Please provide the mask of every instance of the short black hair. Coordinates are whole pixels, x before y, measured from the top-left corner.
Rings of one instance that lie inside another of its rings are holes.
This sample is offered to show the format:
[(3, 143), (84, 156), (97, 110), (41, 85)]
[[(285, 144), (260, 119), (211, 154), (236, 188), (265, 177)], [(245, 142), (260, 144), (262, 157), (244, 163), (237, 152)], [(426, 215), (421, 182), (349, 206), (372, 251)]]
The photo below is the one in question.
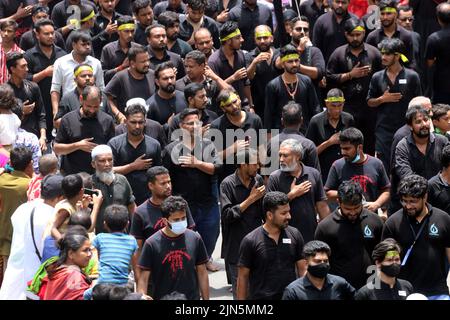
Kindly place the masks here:
[(32, 151), (26, 147), (15, 147), (10, 153), (10, 161), (11, 165), (14, 169), (15, 170), (20, 171), (24, 171), (30, 163), (32, 160)]
[(183, 211), (187, 213), (188, 208), (188, 204), (187, 201), (180, 196), (169, 196), (169, 197), (165, 199), (162, 203), (160, 208), (161, 210), (162, 216), (165, 218), (169, 218), (171, 214), (175, 213), (176, 212)]
[(24, 54), (20, 52), (16, 51), (11, 51), (13, 52), (9, 52), (6, 56), (6, 65), (8, 70), (10, 74), (12, 73), (11, 69), (13, 68), (11, 67), (16, 67), (17, 61), (21, 59), (24, 59)]
[(90, 229), (92, 225), (92, 221), (90, 215), (87, 211), (83, 210), (79, 210), (70, 215), (69, 221), (68, 225), (78, 225), (83, 227), (87, 230), (89, 230)]
[(289, 201), (288, 197), (285, 193), (277, 191), (272, 191), (274, 192), (270, 192), (266, 193), (263, 199), (263, 204), (264, 216), (266, 216), (268, 211), (272, 212), (276, 211), (279, 206), (285, 205), (289, 203)]
[(298, 54), (298, 52), (296, 48), (293, 45), (289, 44), (284, 46), (280, 49), (280, 57), (283, 57), (287, 55), (294, 54)]
[(342, 144), (347, 142), (353, 145), (354, 146), (363, 145), (364, 143), (364, 137), (362, 133), (359, 129), (352, 127), (350, 127), (340, 132), (339, 136), (339, 140)]
[(447, 113), (450, 109), (450, 105), (444, 104), (434, 104), (432, 107), (432, 120), (438, 120), (443, 116), (447, 115)]
[(439, 20), (440, 21), (445, 25), (449, 25), (450, 23), (450, 4), (447, 2), (442, 2), (444, 3), (440, 3), (436, 8), (436, 15)]
[(141, 45), (136, 45), (138, 46), (132, 46), (129, 50), (127, 56), (130, 62), (131, 61), (136, 61), (137, 54), (145, 53), (149, 52), (145, 49), (145, 47)]
[(145, 118), (146, 114), (146, 110), (145, 109), (142, 105), (138, 104), (131, 104), (125, 108), (124, 114), (126, 117), (127, 118), (132, 115), (136, 114), (140, 114), (139, 113), (144, 115)]
[(162, 25), (167, 29), (168, 28), (174, 27), (176, 23), (180, 23), (180, 21), (177, 13), (176, 13), (172, 11), (164, 11), (166, 12), (162, 12), (158, 17), (158, 23)]
[[(80, 16), (81, 20), (85, 19), (86, 18), (90, 15), (92, 11), (95, 11), (93, 6), (89, 5), (91, 4), (83, 3), (85, 4), (81, 4), (80, 12)], [(89, 18), (89, 20), (80, 23), (85, 23), (90, 20)], [(96, 16), (92, 17), (95, 18), (95, 17)]]
[(334, 97), (344, 97), (344, 94), (342, 90), (338, 88), (333, 88), (329, 90), (327, 94), (327, 98)]
[(384, 10), (383, 9), (388, 7), (397, 9), (397, 0), (380, 0), (378, 4), (380, 10)]
[(326, 243), (322, 241), (317, 240), (313, 240), (308, 242), (304, 245), (303, 251), (303, 255), (305, 259), (307, 259), (311, 257), (313, 257), (318, 253), (326, 253), (329, 258), (331, 255), (331, 250), (330, 246)]
[(202, 52), (198, 50), (193, 50), (186, 54), (185, 59), (183, 60), (191, 59), (195, 61), (198, 65), (205, 64), (206, 62), (206, 55)]
[(125, 286), (121, 285), (113, 285), (109, 293), (109, 300), (122, 300), (130, 293), (131, 293), (129, 289)]
[(422, 198), (427, 194), (428, 190), (428, 181), (423, 177), (415, 174), (411, 174), (402, 179), (399, 184), (398, 191), (398, 195), (401, 197), (405, 197)]
[(285, 126), (298, 125), (302, 123), (302, 107), (300, 104), (293, 102), (289, 102), (289, 103), (282, 107), (282, 115), (283, 123)]
[(0, 84), (0, 109), (6, 110), (10, 110), (14, 107), (15, 107), (17, 103), (17, 99), (15, 97), (14, 91), (10, 85), (6, 83), (2, 84)]
[(14, 30), (17, 30), (18, 28), (18, 26), (17, 22), (11, 19), (9, 19), (2, 21), (0, 24), (0, 30), (4, 31), (7, 27), (11, 27), (12, 26)]
[(407, 109), (405, 116), (406, 123), (411, 126), (414, 120), (418, 114), (422, 114), (424, 117), (429, 118), (429, 113), (426, 109), (421, 106), (417, 106), (415, 105)]
[(239, 27), (237, 22), (228, 20), (230, 21), (226, 21), (220, 28), (220, 33), (219, 31), (220, 37), (221, 39), (227, 36), (237, 30), (238, 28)]
[(164, 174), (168, 175), (169, 173), (168, 169), (162, 166), (156, 166), (149, 168), (146, 173), (147, 183), (153, 183), (156, 181), (156, 177)]
[(155, 72), (154, 73), (155, 79), (159, 79), (159, 74), (163, 71), (167, 69), (173, 69), (174, 67), (173, 63), (171, 61), (167, 61), (160, 64), (155, 68)]
[(346, 180), (341, 183), (338, 188), (338, 198), (340, 202), (345, 204), (352, 205), (357, 205), (362, 203), (363, 196), (363, 192), (362, 188), (359, 183), (354, 181), (348, 180)]
[(344, 29), (346, 33), (351, 33), (355, 28), (360, 27), (365, 28), (364, 22), (360, 19), (356, 18), (351, 18), (347, 20), (346, 20), (344, 24)]
[(109, 295), (111, 290), (114, 285), (115, 284), (109, 283), (98, 283), (93, 287), (92, 292), (92, 300), (109, 300)]
[(398, 12), (402, 11), (406, 12), (411, 11), (413, 11), (413, 8), (411, 6), (407, 5), (399, 5), (397, 6), (397, 10)]
[(32, 16), (34, 16), (39, 13), (42, 12), (46, 13), (48, 15), (50, 12), (50, 10), (48, 6), (41, 4), (35, 4), (32, 9)]
[(122, 232), (126, 228), (129, 221), (129, 214), (128, 210), (125, 206), (116, 204), (112, 204), (105, 209), (104, 217), (104, 221), (108, 227), (111, 232)]
[(405, 54), (406, 50), (406, 48), (403, 41), (397, 38), (385, 38), (378, 44), (378, 48), (380, 51), (384, 51), (390, 54), (400, 53)]
[(118, 19), (117, 17), (117, 25), (120, 26), (126, 24), (135, 24), (135, 23), (134, 19), (130, 16), (126, 15), (122, 16), (121, 15)]
[(185, 87), (184, 92), (184, 96), (186, 100), (187, 102), (188, 100), (188, 98), (192, 98), (201, 90), (205, 89), (203, 83), (192, 82)]
[(132, 10), (135, 15), (137, 15), (139, 14), (139, 10), (143, 9), (149, 6), (151, 7), (151, 4), (149, 0), (137, 0), (132, 3)]
[(40, 32), (42, 26), (43, 27), (49, 25), (53, 27), (55, 30), (55, 26), (52, 20), (48, 19), (44, 19), (37, 21), (34, 25), (34, 29), (36, 32)]
[(161, 24), (157, 23), (150, 25), (145, 29), (145, 34), (147, 38), (150, 37), (151, 31), (156, 28), (161, 28), (165, 30), (166, 30), (165, 26)]
[(303, 16), (295, 16), (294, 18), (290, 19), (290, 22), (295, 25), (298, 21), (306, 22), (306, 23), (310, 24), (310, 22), (308, 18), (308, 17), (301, 15)]
[(222, 89), (219, 93), (216, 99), (217, 102), (220, 106), (221, 102), (224, 102), (228, 100), (232, 94), (236, 94), (237, 96), (237, 93), (233, 87), (229, 87), (231, 88)]
[(198, 10), (205, 10), (207, 4), (206, 0), (187, 0), (186, 2), (189, 7), (193, 10), (197, 11)]
[(179, 114), (179, 118), (182, 123), (186, 117), (190, 115), (195, 115), (199, 116), (199, 110), (194, 108), (184, 108)]
[(80, 175), (78, 174), (73, 174), (65, 176), (62, 182), (62, 188), (64, 196), (68, 199), (70, 199), (76, 196), (80, 192), (83, 187), (83, 181)]
[(377, 262), (381, 262), (385, 260), (386, 255), (388, 251), (396, 251), (400, 253), (401, 251), (400, 245), (392, 238), (386, 238), (375, 246), (372, 253), (372, 257), (373, 261)]
[(446, 145), (442, 150), (440, 160), (441, 160), (441, 164), (443, 168), (448, 168), (450, 164), (450, 145)]
[(80, 31), (74, 31), (71, 33), (72, 39), (71, 37), (72, 43), (72, 45), (77, 42), (80, 41), (84, 42), (88, 42), (92, 43), (92, 37), (88, 34), (84, 32)]
[(235, 156), (236, 162), (234, 163), (237, 163), (239, 167), (244, 164), (251, 164), (255, 163), (253, 161), (255, 158), (258, 159), (258, 153), (255, 149), (249, 148), (245, 148), (237, 151)]

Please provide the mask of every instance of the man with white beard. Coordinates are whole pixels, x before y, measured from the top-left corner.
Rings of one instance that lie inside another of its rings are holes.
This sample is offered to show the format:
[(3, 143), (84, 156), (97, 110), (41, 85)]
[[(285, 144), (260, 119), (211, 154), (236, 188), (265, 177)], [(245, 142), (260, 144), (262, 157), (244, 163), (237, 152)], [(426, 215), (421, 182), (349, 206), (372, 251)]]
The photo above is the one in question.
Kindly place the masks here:
[(318, 213), (321, 220), (330, 214), (330, 210), (327, 204), (326, 197), (321, 178), (321, 174), (317, 169), (306, 166), (302, 163), (303, 148), (300, 142), (294, 139), (287, 139), (281, 143), (279, 153), (280, 169), (272, 173), (268, 180), (266, 192), (279, 191), (288, 195), (291, 215), (290, 225), (297, 228), (301, 233), (306, 242), (313, 240), (317, 224), (316, 212)]
[(92, 165), (96, 172), (92, 176), (93, 188), (101, 190), (103, 197), (103, 201), (98, 214), (95, 227), (95, 233), (107, 232), (104, 226), (104, 214), (105, 210), (109, 205), (116, 204), (127, 206), (130, 216), (135, 210), (135, 198), (132, 189), (125, 176), (113, 172), (113, 156), (112, 149), (107, 145), (98, 145), (91, 151)]

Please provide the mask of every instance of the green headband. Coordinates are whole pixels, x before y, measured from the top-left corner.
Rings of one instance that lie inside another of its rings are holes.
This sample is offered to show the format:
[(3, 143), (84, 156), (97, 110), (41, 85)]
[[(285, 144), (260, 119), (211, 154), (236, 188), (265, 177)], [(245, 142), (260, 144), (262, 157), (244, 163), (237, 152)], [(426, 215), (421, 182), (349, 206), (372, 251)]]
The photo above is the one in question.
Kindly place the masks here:
[(281, 62), (286, 62), (288, 60), (294, 59), (298, 59), (300, 58), (299, 54), (290, 54), (286, 55), (281, 58)]
[(235, 31), (220, 39), (223, 42), (239, 35), (241, 35), (241, 33), (239, 29), (236, 29)]
[(128, 30), (134, 30), (135, 28), (135, 24), (133, 23), (125, 23), (127, 24), (123, 24), (119, 26), (117, 30), (119, 31)]
[(392, 7), (386, 7), (380, 10), (380, 12), (396, 13), (397, 12), (396, 8)]
[(361, 26), (359, 26), (355, 27), (352, 31), (359, 31), (364, 32), (365, 30), (365, 28)]
[(95, 12), (93, 9), (90, 14), (86, 17), (80, 20), (82, 22), (86, 22), (91, 19), (95, 17)]
[(229, 97), (225, 100), (220, 102), (220, 107), (223, 107), (227, 105), (232, 103), (235, 99), (238, 99), (238, 97), (235, 93), (231, 93)]
[(94, 73), (94, 71), (92, 67), (88, 66), (83, 66), (79, 67), (74, 73), (74, 76), (77, 77), (81, 72), (86, 71), (92, 71), (90, 72)]
[(400, 256), (399, 252), (395, 250), (390, 250), (392, 251), (388, 251), (385, 256), (385, 259), (387, 259), (395, 257)]
[(325, 99), (325, 102), (338, 103), (336, 102), (341, 103), (345, 102), (345, 98), (343, 97), (327, 97), (329, 98)]

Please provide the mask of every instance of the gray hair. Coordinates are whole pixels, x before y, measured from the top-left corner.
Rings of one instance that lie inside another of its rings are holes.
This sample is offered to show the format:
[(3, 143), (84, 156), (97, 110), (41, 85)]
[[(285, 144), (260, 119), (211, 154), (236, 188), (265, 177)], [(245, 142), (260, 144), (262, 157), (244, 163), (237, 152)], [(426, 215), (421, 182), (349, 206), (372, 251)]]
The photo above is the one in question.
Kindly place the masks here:
[(289, 139), (285, 140), (281, 143), (280, 148), (284, 147), (288, 148), (293, 152), (299, 155), (302, 160), (303, 156), (303, 147), (301, 144), (301, 142), (295, 139)]
[(411, 99), (411, 100), (408, 105), (408, 109), (415, 106), (421, 107), (425, 108), (425, 105), (430, 105), (431, 107), (431, 102), (430, 98), (423, 96), (418, 96)]

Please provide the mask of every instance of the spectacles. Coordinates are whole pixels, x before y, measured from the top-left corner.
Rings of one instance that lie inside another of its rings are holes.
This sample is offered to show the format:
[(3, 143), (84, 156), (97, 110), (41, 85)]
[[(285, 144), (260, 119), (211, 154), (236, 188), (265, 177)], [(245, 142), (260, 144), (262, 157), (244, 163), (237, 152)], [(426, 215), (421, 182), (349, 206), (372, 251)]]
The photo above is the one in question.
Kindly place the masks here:
[(414, 17), (408, 17), (404, 18), (398, 19), (403, 22), (408, 21), (414, 22), (412, 21), (414, 21)]
[(302, 31), (306, 33), (307, 32), (309, 32), (309, 28), (307, 27), (299, 27), (295, 28), (295, 31), (299, 32)]

